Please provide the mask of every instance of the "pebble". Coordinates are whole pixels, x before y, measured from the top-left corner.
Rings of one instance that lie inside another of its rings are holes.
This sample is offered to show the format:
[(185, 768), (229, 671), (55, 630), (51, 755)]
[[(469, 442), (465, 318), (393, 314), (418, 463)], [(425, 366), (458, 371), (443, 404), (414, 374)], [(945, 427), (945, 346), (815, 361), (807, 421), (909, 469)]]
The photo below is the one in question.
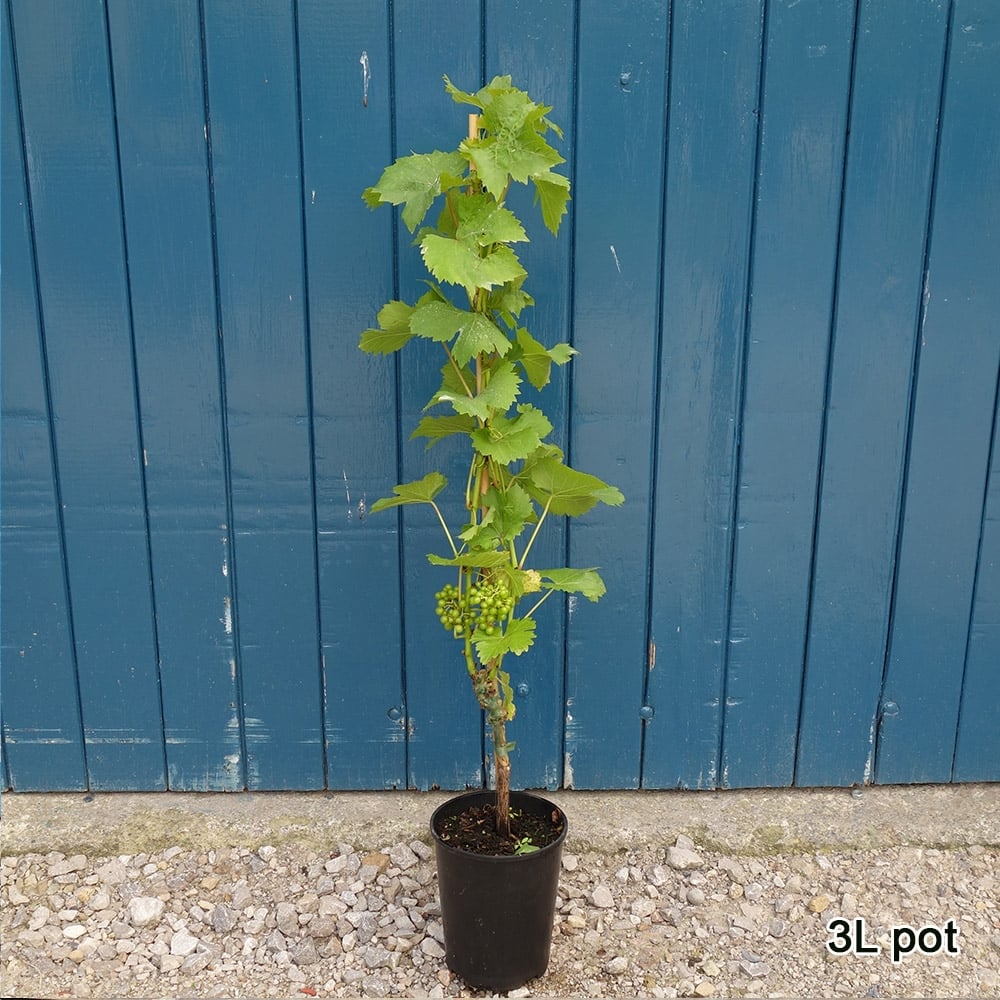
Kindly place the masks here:
[[(1000, 851), (994, 846), (933, 850), (904, 847), (762, 856), (719, 853), (681, 835), (664, 844), (609, 854), (582, 843), (563, 853), (549, 976), (510, 993), (517, 998), (546, 995), (683, 997), (836, 995), (849, 996), (1000, 996), (1000, 904), (997, 891)], [(0, 971), (8, 995), (212, 997), (225, 995), (292, 996), (455, 997), (471, 993), (445, 965), (445, 941), (432, 848), (421, 839), (391, 844), (335, 845), (323, 853), (291, 844), (199, 851), (175, 846), (134, 856), (91, 857), (73, 852), (0, 858)], [(898, 924), (942, 926), (951, 918), (959, 928), (961, 953), (954, 956), (912, 955), (893, 965), (888, 954), (891, 928)], [(826, 949), (831, 918), (864, 917), (868, 942), (883, 948), (878, 955), (834, 955)]]

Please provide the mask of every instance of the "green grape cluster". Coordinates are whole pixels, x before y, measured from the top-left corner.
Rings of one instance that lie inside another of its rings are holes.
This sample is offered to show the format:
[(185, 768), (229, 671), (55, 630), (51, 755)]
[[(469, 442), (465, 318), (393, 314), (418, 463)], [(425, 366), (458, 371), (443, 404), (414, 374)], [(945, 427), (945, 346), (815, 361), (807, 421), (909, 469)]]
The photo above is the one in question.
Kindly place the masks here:
[(506, 583), (482, 579), (471, 586), (466, 593), (461, 593), (455, 585), (447, 585), (435, 595), (436, 603), (436, 613), (444, 628), (459, 638), (478, 630), (488, 637), (494, 635), (513, 608), (513, 601)]

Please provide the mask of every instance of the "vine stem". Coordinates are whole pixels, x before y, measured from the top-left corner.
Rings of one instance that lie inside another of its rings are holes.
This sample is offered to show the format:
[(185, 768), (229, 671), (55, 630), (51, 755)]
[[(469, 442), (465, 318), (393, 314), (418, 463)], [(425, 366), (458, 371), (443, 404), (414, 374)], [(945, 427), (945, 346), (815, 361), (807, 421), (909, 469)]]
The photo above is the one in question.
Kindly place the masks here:
[(429, 501), (434, 510), (440, 522), (454, 557), (458, 557), (458, 551), (455, 545), (454, 541), (441, 512), (436, 503)]
[(552, 495), (550, 495), (546, 502), (545, 506), (521, 556), (518, 568), (523, 569), (525, 561), (544, 521), (549, 511), (552, 500)]

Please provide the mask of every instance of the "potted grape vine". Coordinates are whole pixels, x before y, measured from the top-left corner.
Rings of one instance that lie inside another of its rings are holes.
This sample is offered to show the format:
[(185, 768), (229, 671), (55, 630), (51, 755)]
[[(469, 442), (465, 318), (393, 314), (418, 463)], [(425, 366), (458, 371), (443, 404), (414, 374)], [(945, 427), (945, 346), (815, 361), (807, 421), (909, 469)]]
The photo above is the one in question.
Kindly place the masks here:
[(570, 197), (569, 179), (554, 169), (564, 161), (546, 136), (563, 134), (548, 117), (550, 110), (500, 75), (474, 94), (460, 91), (445, 77), (445, 88), (455, 102), (472, 106), (467, 133), (453, 150), (410, 154), (396, 159), (362, 195), (369, 206), (402, 206), (402, 221), (412, 234), (429, 277), (426, 292), (413, 303), (391, 300), (377, 313), (377, 326), (362, 332), (359, 347), (370, 354), (390, 355), (417, 337), (441, 344), (441, 380), (412, 433), (430, 446), (455, 435), (466, 442), (469, 471), (458, 488), (462, 523), (450, 525), (436, 499), (449, 485), (440, 470), (393, 488), (393, 495), (373, 503), (371, 513), (416, 503), (432, 508), (443, 531), (441, 550), (426, 557), (442, 571), (443, 582), (434, 597), (436, 615), (457, 644), (457, 656), (491, 733), (496, 791), (473, 791), (447, 801), (432, 816), (448, 965), (474, 987), (508, 991), (543, 973), (548, 963), (560, 854), (567, 827), (565, 814), (545, 798), (511, 790), (509, 725), (516, 715), (508, 658), (525, 655), (536, 638), (536, 611), (553, 594), (577, 594), (596, 602), (606, 590), (596, 568), (537, 568), (530, 559), (541, 530), (555, 518), (581, 516), (598, 504), (620, 505), (624, 498), (615, 487), (565, 464), (563, 451), (548, 439), (553, 425), (538, 406), (521, 398), (525, 381), (537, 391), (549, 384), (552, 365), (565, 365), (576, 352), (567, 342), (546, 347), (521, 323), (522, 312), (533, 303), (515, 247), (529, 240), (524, 225), (505, 202), (512, 182), (532, 185), (543, 224), (556, 236)]

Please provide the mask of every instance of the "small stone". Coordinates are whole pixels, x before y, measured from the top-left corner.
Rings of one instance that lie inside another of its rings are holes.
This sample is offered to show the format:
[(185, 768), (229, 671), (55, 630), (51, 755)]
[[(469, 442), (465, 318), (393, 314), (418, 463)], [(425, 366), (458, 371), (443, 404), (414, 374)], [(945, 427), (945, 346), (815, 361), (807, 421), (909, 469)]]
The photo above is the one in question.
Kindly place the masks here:
[(277, 853), (277, 849), (273, 846), (269, 845), (262, 845), (257, 852), (257, 856), (263, 861), (267, 862), (274, 858)]
[(400, 843), (389, 849), (389, 856), (393, 865), (402, 871), (406, 871), (418, 863), (419, 860), (417, 856), (409, 846), (403, 843)]
[(674, 846), (667, 848), (666, 856), (666, 863), (672, 868), (676, 870), (687, 870), (701, 867), (703, 863), (702, 858), (695, 851), (681, 847)]
[(687, 890), (686, 895), (687, 902), (694, 906), (700, 906), (704, 904), (706, 899), (705, 893), (699, 888), (695, 887), (692, 887)]
[(430, 860), (433, 856), (433, 848), (423, 842), (418, 840), (410, 841), (410, 847), (413, 851), (421, 860), (426, 861)]
[(779, 918), (774, 918), (768, 922), (768, 934), (772, 937), (779, 939), (787, 935), (791, 925), (786, 921)]
[(129, 900), (127, 908), (129, 919), (133, 927), (142, 928), (159, 921), (165, 911), (165, 905), (162, 900), (155, 897), (136, 896)]
[(511, 991), (507, 993), (507, 998), (517, 998), (517, 1000), (523, 1000), (531, 995), (530, 988), (523, 986)]
[(236, 923), (236, 915), (228, 907), (223, 904), (219, 904), (213, 908), (209, 916), (209, 921), (216, 933), (225, 934), (232, 930)]
[(362, 857), (362, 867), (367, 866), (374, 867), (379, 874), (383, 874), (390, 865), (391, 859), (387, 854), (380, 852), (371, 852)]
[(12, 885), (8, 892), (8, 902), (13, 906), (20, 906), (30, 902), (30, 898), (20, 891), (16, 885)]
[(597, 885), (593, 891), (590, 898), (593, 905), (599, 908), (604, 909), (613, 907), (614, 903), (614, 899), (610, 890), (607, 886), (601, 885)]
[(81, 924), (70, 924), (63, 929), (63, 935), (71, 940), (75, 940), (85, 935), (86, 933), (86, 927)]
[(693, 992), (696, 996), (703, 997), (709, 997), (714, 995), (716, 990), (715, 984), (709, 980), (701, 980), (695, 987)]
[(808, 905), (809, 910), (815, 913), (823, 913), (831, 904), (832, 900), (828, 895), (820, 894), (811, 899)]
[(194, 952), (200, 941), (185, 929), (181, 928), (172, 935), (170, 941), (170, 954), (177, 956), (186, 957)]
[(579, 862), (578, 856), (571, 854), (564, 854), (561, 861), (563, 869), (570, 872), (577, 870)]
[(176, 955), (167, 955), (160, 957), (159, 963), (160, 973), (167, 974), (180, 969), (184, 961), (183, 957)]
[(607, 968), (608, 973), (612, 975), (622, 975), (628, 970), (628, 959), (622, 956), (617, 956), (608, 963)]
[(293, 963), (298, 966), (307, 966), (316, 964), (319, 959), (312, 937), (307, 937), (292, 950), (291, 955)]
[(752, 978), (762, 978), (767, 976), (771, 972), (770, 967), (766, 962), (760, 961), (749, 961), (744, 959), (739, 962), (741, 968), (745, 974)]
[(81, 871), (87, 867), (87, 858), (83, 855), (77, 855), (49, 866), (49, 876), (54, 878)]
[(284, 935), (293, 935), (297, 933), (299, 925), (298, 920), (298, 912), (292, 903), (282, 902), (277, 905), (276, 913), (277, 927)]
[(445, 958), (445, 950), (439, 942), (432, 937), (425, 937), (420, 944), (420, 948), (423, 953), (429, 957), (434, 958)]

